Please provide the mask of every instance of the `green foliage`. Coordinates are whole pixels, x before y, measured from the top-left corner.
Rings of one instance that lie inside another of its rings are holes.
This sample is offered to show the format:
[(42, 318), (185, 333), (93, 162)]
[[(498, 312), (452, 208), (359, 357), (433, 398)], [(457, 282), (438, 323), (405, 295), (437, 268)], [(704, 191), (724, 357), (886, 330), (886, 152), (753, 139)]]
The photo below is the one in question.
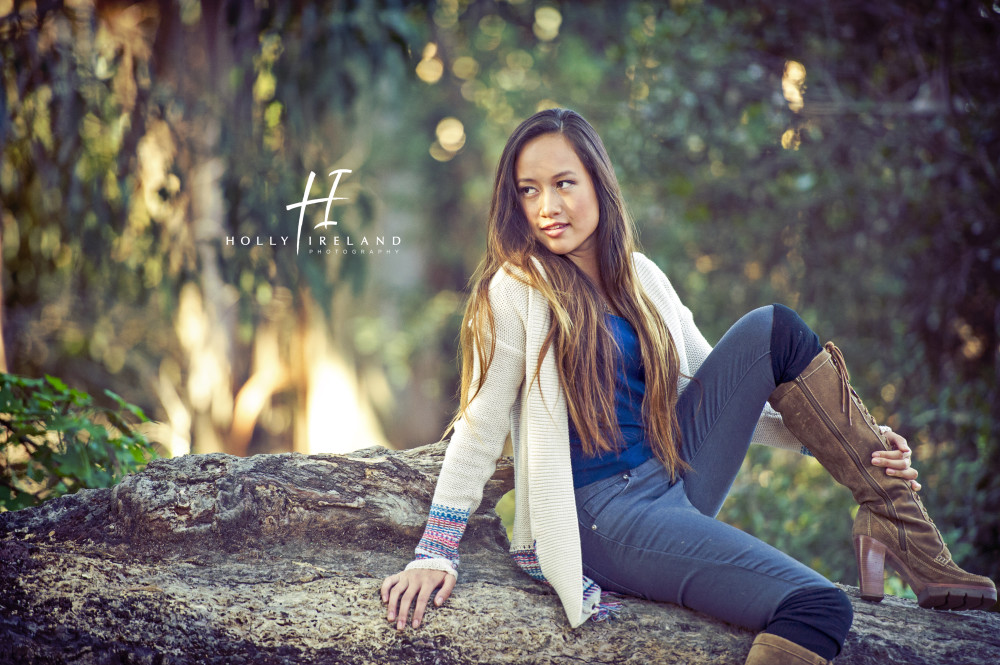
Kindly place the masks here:
[[(833, 339), (844, 349), (854, 384), (875, 416), (911, 441), (930, 511), (947, 534), (957, 560), (974, 570), (1000, 576), (996, 556), (1000, 481), (993, 471), (1000, 453), (995, 424), (1000, 404), (995, 372), (1000, 360), (1000, 327), (995, 316), (1000, 298), (1000, 199), (995, 166), (1000, 160), (1000, 74), (986, 59), (1000, 34), (1000, 14), (993, 8), (944, 4), (929, 13), (909, 12), (902, 3), (879, 3), (858, 11), (806, 2), (761, 5), (720, 1), (667, 7), (635, 2), (627, 13), (634, 38), (626, 43), (626, 64), (634, 76), (629, 125), (604, 135), (623, 171), (623, 179), (647, 249), (672, 278), (709, 340), (716, 339), (745, 311), (775, 301), (795, 307), (824, 340)], [(781, 525), (740, 517), (750, 531), (803, 560), (834, 560), (833, 536), (813, 541), (805, 525), (796, 526), (794, 538)], [(809, 524), (837, 522), (821, 505), (813, 505)], [(785, 478), (800, 472), (783, 462), (769, 462)], [(846, 567), (838, 564), (827, 574), (847, 575)], [(761, 500), (765, 489), (742, 498)], [(774, 514), (786, 515), (785, 506), (772, 506)]]
[(510, 490), (499, 499), (495, 507), (495, 511), (500, 518), (507, 535), (509, 542), (513, 537), (513, 527), (516, 508), (516, 499), (515, 490)]
[(141, 433), (135, 430), (128, 420), (148, 421), (143, 411), (109, 390), (104, 393), (114, 403), (113, 407), (98, 405), (89, 394), (67, 386), (62, 380), (51, 376), (36, 379), (0, 373), (0, 510), (17, 510), (84, 488), (110, 487), (128, 474), (142, 469), (156, 453)]
[[(205, 433), (227, 436), (234, 392), (251, 374), (255, 336), (261, 327), (276, 328), (283, 357), (258, 362), (293, 365), (298, 327), (316, 311), (332, 333), (346, 338), (350, 331), (343, 315), (334, 316), (333, 301), (354, 299), (370, 281), (370, 260), (329, 256), (322, 259), (295, 254), (297, 219), (285, 206), (302, 199), (309, 172), (317, 173), (311, 197), (326, 196), (331, 184), (327, 174), (337, 164), (353, 170), (338, 193), (350, 201), (332, 212), (343, 236), (374, 232), (377, 179), (366, 164), (373, 108), (397, 88), (374, 83), (406, 80), (409, 45), (419, 42), (419, 2), (391, 0), (317, 0), (301, 3), (177, 3), (18, 3), (0, 12), (0, 221), (4, 227), (0, 268), (7, 357), (16, 359), (12, 371), (32, 376), (54, 371), (91, 391), (117, 380), (150, 387), (168, 379), (188, 422), (196, 422), (204, 448), (219, 446)], [(182, 311), (217, 325), (210, 340), (197, 334), (199, 323), (177, 326)], [(303, 227), (302, 242), (310, 240), (320, 212), (314, 204)], [(296, 376), (285, 403), (303, 403), (304, 381)], [(151, 410), (161, 396), (147, 393), (136, 399)], [(221, 371), (206, 370), (205, 355), (220, 360)], [(209, 380), (186, 380), (201, 371)]]

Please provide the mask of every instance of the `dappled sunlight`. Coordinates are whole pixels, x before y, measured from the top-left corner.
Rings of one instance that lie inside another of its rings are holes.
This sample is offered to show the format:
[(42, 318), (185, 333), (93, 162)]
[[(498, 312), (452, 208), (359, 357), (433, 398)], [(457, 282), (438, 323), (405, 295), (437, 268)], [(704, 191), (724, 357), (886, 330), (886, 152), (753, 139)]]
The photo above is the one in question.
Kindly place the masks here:
[(439, 27), (447, 29), (455, 26), (458, 21), (459, 9), (459, 0), (439, 0), (439, 2), (435, 3), (436, 7), (434, 14), (434, 21)]
[(744, 275), (749, 281), (753, 282), (761, 279), (764, 273), (761, 263), (757, 261), (749, 261), (744, 266)]
[(695, 261), (695, 267), (698, 272), (703, 273), (708, 273), (712, 271), (716, 268), (715, 260), (712, 255), (706, 254), (702, 254), (697, 257)]
[(294, 435), (294, 450), (304, 453), (343, 453), (376, 445), (389, 447), (370, 401), (363, 397), (356, 368), (348, 362), (336, 346), (322, 309), (308, 299), (298, 342), (301, 346), (297, 364), (292, 365), (296, 387), (304, 397), (304, 409), (298, 413)]
[(801, 144), (800, 132), (796, 129), (788, 128), (782, 135), (781, 140), (781, 144), (784, 149), (798, 150)]
[(551, 41), (558, 37), (561, 24), (562, 24), (562, 16), (557, 8), (550, 6), (544, 6), (536, 9), (534, 14), (535, 19), (532, 29), (536, 37), (543, 41)]
[(159, 8), (153, 1), (125, 4), (104, 3), (98, 8), (100, 19), (95, 41), (98, 53), (97, 73), (100, 78), (105, 71), (109, 75), (114, 69), (113, 85), (116, 98), (125, 111), (132, 111), (139, 93), (138, 85), (147, 75), (144, 68), (152, 53), (152, 44), (159, 19)]
[(463, 123), (455, 117), (446, 117), (439, 122), (435, 131), (436, 139), (430, 148), (430, 153), (433, 158), (439, 161), (447, 161), (453, 158), (464, 146), (466, 139)]
[(452, 72), (458, 79), (467, 80), (474, 78), (479, 71), (479, 63), (473, 58), (467, 55), (456, 58), (452, 65)]
[(369, 405), (360, 399), (355, 375), (337, 354), (328, 352), (310, 365), (307, 404), (307, 440), (305, 453), (344, 453), (366, 447), (378, 445), (388, 447), (388, 443), (385, 439)]
[[(789, 109), (795, 113), (799, 113), (804, 107), (804, 95), (806, 75), (806, 68), (802, 63), (792, 60), (786, 61), (781, 83), (783, 97), (786, 101)], [(787, 150), (798, 150), (801, 145), (801, 126), (785, 129), (781, 137), (781, 146)]]
[(961, 352), (964, 357), (970, 360), (975, 360), (981, 357), (986, 349), (986, 345), (984, 341), (967, 322), (961, 319), (957, 319), (951, 324), (955, 333), (961, 342)]
[(437, 45), (434, 43), (428, 43), (425, 47), (423, 53), (423, 57), (416, 67), (416, 75), (423, 81), (429, 84), (437, 83), (443, 75), (444, 67), (442, 60), (437, 55)]
[[(180, 189), (180, 180), (171, 170), (176, 153), (176, 148), (169, 126), (163, 120), (153, 120), (148, 123), (146, 133), (137, 146), (139, 172), (143, 202), (150, 218), (157, 220), (166, 220), (173, 211), (173, 206), (168, 205), (169, 198)], [(147, 225), (142, 223), (139, 230), (145, 231)]]
[(191, 433), (192, 429), (192, 415), (178, 391), (176, 387), (180, 380), (180, 369), (172, 359), (167, 358), (161, 361), (154, 389), (157, 398), (166, 416), (166, 420), (155, 424), (159, 427), (153, 427), (149, 434), (151, 441), (155, 441), (166, 447), (166, 456), (177, 456), (192, 453)]
[(787, 100), (789, 109), (795, 112), (801, 111), (804, 106), (804, 94), (806, 75), (806, 69), (803, 64), (793, 60), (786, 61), (784, 72), (782, 78), (782, 90), (784, 98)]
[(181, 290), (175, 322), (176, 333), (187, 359), (187, 379), (184, 383), (187, 400), (193, 407), (193, 423), (199, 452), (224, 451), (224, 443), (215, 428), (229, 428), (233, 412), (233, 397), (231, 383), (231, 371), (226, 350), (228, 343), (224, 328), (219, 326), (218, 317), (209, 315), (199, 287), (189, 282)]
[[(288, 387), (290, 376), (280, 355), (278, 333), (275, 325), (265, 324), (258, 328), (254, 342), (253, 360), (254, 364), (253, 373), (236, 394), (228, 444), (230, 452), (237, 455), (246, 455), (254, 429), (265, 410), (269, 408), (274, 395)], [(290, 425), (290, 420), (285, 426)]]

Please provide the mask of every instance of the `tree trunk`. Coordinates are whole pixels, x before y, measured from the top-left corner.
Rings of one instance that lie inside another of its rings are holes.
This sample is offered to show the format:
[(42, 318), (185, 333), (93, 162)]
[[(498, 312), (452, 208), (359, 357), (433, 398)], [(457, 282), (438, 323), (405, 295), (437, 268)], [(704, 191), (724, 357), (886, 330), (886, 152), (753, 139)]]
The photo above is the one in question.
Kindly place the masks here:
[[(533, 582), (507, 557), (504, 530), (490, 507), (512, 484), (512, 465), (504, 458), (462, 540), (462, 578), (445, 607), (430, 609), (423, 627), (398, 632), (386, 621), (378, 590), (384, 577), (406, 565), (423, 528), (446, 443), (441, 442), (403, 453), (371, 448), (345, 455), (260, 455), (245, 459), (216, 453), (158, 460), (112, 489), (85, 490), (30, 509), (0, 515), (0, 663), (441, 663), (742, 663), (754, 634), (675, 606), (625, 597), (619, 619), (570, 629), (558, 599), (549, 587)], [(1000, 616), (992, 613), (937, 613), (891, 597), (879, 604), (863, 602), (849, 586), (855, 609), (854, 625), (838, 664), (1000, 663)]]

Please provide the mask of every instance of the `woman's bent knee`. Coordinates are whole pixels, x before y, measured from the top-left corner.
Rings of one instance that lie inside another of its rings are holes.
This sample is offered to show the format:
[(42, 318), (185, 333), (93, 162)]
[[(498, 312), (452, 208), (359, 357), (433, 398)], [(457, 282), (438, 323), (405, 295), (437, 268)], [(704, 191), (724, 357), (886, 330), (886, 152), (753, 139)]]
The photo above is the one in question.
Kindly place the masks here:
[(773, 310), (773, 322), (771, 330), (771, 361), (776, 385), (793, 380), (802, 372), (822, 349), (817, 336), (794, 310), (780, 304), (770, 306)]

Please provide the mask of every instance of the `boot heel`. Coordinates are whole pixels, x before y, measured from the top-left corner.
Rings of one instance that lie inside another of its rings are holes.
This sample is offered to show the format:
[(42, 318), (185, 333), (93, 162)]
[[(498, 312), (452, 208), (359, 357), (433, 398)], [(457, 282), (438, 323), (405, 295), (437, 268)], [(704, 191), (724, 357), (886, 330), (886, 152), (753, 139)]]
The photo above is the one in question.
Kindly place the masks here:
[(859, 577), (860, 593), (863, 600), (879, 602), (884, 598), (884, 569), (887, 547), (876, 539), (858, 534), (855, 538), (855, 547)]

